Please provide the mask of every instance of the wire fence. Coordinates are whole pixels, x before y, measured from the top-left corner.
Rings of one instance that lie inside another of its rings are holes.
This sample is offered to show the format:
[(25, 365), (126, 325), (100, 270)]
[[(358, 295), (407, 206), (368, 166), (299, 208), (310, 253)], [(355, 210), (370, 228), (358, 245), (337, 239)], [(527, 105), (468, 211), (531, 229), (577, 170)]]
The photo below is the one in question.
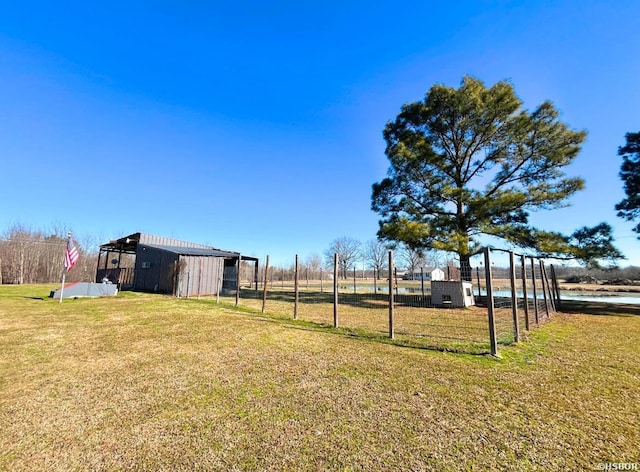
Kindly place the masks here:
[[(340, 277), (336, 255), (333, 270), (322, 269), (315, 271), (299, 268), (298, 257), (292, 270), (269, 269), (268, 262), (250, 277), (236, 281), (236, 288), (217, 295), (218, 300), (264, 312), (279, 314), (299, 320), (340, 329), (363, 337), (391, 339), (396, 343), (418, 347), (469, 353), (498, 355), (498, 347), (521, 341), (526, 334), (548, 320), (555, 312), (559, 299), (553, 266), (547, 267), (542, 260), (497, 249), (486, 249), (484, 264), (472, 269), (471, 280), (460, 280), (460, 271), (454, 271), (457, 278), (420, 275), (419, 280), (405, 280), (398, 277), (393, 258), (393, 253), (389, 251), (389, 269), (372, 274), (354, 271), (349, 278)], [(508, 252), (510, 261), (508, 268), (494, 268), (491, 257), (497, 252)], [(238, 271), (242, 274), (240, 261)]]

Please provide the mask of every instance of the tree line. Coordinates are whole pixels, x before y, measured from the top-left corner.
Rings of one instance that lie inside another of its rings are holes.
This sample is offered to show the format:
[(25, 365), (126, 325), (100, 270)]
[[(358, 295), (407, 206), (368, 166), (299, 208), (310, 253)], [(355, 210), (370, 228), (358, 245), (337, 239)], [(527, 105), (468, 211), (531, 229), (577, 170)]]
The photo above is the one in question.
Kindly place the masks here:
[(454, 265), (454, 261), (444, 253), (440, 251), (418, 248), (402, 243), (394, 243), (377, 239), (370, 239), (364, 243), (351, 237), (344, 236), (333, 240), (324, 252), (324, 260), (326, 267), (333, 267), (335, 256), (337, 260), (339, 277), (345, 279), (350, 277), (353, 270), (359, 267), (364, 270), (369, 269), (379, 275), (388, 269), (388, 254), (390, 250), (394, 250), (394, 264), (410, 274), (419, 274), (422, 269), (429, 270), (439, 267)]
[[(0, 234), (0, 284), (56, 283), (60, 281), (64, 267), (64, 259), (67, 242), (67, 231), (62, 228), (55, 228), (49, 231), (29, 228), (21, 225), (13, 225)], [(76, 282), (94, 279), (98, 253), (96, 249), (90, 249), (94, 246), (90, 238), (85, 238), (81, 241), (73, 240), (80, 257), (76, 265), (66, 276), (67, 282)]]

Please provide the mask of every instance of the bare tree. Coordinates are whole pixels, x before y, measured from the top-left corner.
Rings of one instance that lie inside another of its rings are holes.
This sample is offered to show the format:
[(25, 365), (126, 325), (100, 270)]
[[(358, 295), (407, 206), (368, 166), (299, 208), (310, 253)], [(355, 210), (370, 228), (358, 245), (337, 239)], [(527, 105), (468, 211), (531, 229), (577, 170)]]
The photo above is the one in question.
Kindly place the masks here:
[(436, 252), (422, 249), (413, 249), (404, 244), (400, 246), (399, 258), (412, 276), (415, 274), (420, 272), (421, 268), (433, 268), (439, 265), (440, 261), (440, 257)]
[[(64, 254), (67, 238), (66, 233), (62, 234), (58, 231), (52, 232), (46, 232), (31, 229), (21, 225), (13, 225), (0, 235), (0, 279), (1, 283), (19, 284), (56, 282), (60, 280), (63, 268)], [(75, 244), (80, 256), (79, 262), (67, 276), (67, 281), (72, 282), (93, 279), (95, 272), (97, 256), (97, 252), (88, 252), (75, 240)]]
[(361, 253), (361, 242), (353, 238), (344, 236), (333, 241), (330, 246), (324, 253), (327, 266), (332, 266), (333, 262), (334, 254), (337, 254), (339, 271), (342, 278), (347, 278), (349, 269), (353, 268)]
[(320, 271), (322, 267), (322, 260), (319, 254), (316, 253), (311, 255), (307, 258), (303, 264), (306, 270), (308, 270), (310, 275), (312, 279), (320, 278)]
[(388, 264), (388, 256), (389, 246), (383, 242), (377, 239), (370, 239), (365, 244), (364, 253), (365, 259), (375, 271), (379, 279), (380, 277), (380, 271), (385, 269)]
[(424, 259), (425, 251), (421, 249), (413, 249), (406, 245), (402, 244), (398, 253), (398, 258), (405, 267), (409, 274), (413, 276), (420, 267), (424, 267)]

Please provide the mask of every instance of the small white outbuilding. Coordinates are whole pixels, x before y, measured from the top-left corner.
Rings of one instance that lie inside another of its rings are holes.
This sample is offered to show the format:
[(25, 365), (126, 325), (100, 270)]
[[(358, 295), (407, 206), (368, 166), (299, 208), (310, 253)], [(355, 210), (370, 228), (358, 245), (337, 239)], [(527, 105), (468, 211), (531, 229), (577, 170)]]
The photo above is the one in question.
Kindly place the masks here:
[(433, 306), (442, 307), (449, 307), (460, 308), (475, 305), (475, 302), (472, 287), (472, 283), (467, 281), (454, 281), (432, 280), (431, 285), (431, 298)]

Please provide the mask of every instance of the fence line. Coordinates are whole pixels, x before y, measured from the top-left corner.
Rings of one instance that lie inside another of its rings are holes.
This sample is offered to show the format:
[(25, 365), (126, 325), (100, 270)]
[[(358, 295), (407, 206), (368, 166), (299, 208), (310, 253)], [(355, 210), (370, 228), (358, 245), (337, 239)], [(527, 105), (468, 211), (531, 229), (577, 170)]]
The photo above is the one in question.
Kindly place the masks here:
[[(262, 277), (256, 276), (255, 289), (252, 282), (242, 285), (238, 276), (234, 293), (216, 294), (216, 300), (233, 300), (235, 304), (289, 316), (296, 319), (347, 330), (354, 330), (360, 335), (392, 339), (399, 343), (422, 347), (473, 353), (488, 353), (498, 357), (500, 347), (521, 341), (529, 332), (548, 320), (555, 312), (560, 300), (553, 265), (548, 269), (542, 260), (509, 251), (487, 248), (484, 254), (484, 268), (476, 267), (475, 282), (460, 280), (426, 281), (422, 270), (420, 280), (398, 280), (392, 250), (388, 253), (389, 270), (384, 274), (375, 270), (373, 281), (363, 272), (358, 279), (356, 271), (348, 272), (347, 279), (339, 277), (338, 255), (333, 256), (333, 271), (301, 272), (297, 254), (292, 271), (274, 270), (269, 267), (269, 255), (263, 270)], [(492, 256), (496, 252), (506, 252), (509, 256), (509, 267), (505, 269), (493, 267)], [(241, 260), (236, 266), (236, 275), (241, 273)]]

